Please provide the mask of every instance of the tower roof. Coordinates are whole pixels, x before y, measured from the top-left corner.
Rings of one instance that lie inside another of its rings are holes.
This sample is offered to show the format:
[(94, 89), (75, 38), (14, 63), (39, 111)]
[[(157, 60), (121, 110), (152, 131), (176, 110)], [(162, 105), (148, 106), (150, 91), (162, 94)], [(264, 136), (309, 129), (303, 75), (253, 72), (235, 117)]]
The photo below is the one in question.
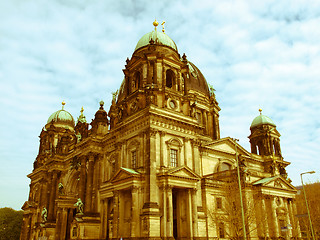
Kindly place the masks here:
[(262, 115), (261, 111), (263, 110), (259, 109), (260, 113), (260, 115), (255, 118), (254, 119), (251, 124), (250, 128), (252, 128), (258, 126), (267, 124), (269, 125), (276, 126), (272, 119), (271, 119), (268, 117), (264, 115)]
[(75, 122), (72, 115), (67, 111), (65, 110), (64, 109), (65, 102), (62, 102), (62, 109), (55, 112), (49, 117), (47, 121), (47, 125), (52, 123), (54, 126), (64, 128), (73, 129), (75, 125)]

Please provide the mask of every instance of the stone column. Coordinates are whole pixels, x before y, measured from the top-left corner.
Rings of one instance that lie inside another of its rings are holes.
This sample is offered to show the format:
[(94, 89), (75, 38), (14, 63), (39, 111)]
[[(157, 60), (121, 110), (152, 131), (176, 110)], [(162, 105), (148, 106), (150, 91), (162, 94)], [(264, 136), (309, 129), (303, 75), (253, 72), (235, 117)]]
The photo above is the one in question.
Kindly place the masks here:
[(114, 210), (113, 217), (113, 232), (112, 234), (113, 238), (117, 238), (121, 236), (117, 235), (119, 234), (119, 191), (114, 191), (114, 200), (113, 205), (114, 203), (113, 212)]
[(62, 217), (62, 210), (63, 209), (59, 208), (57, 210), (56, 222), (55, 235), (55, 239), (57, 240), (61, 239), (60, 236), (61, 231)]
[(197, 204), (197, 198), (196, 193), (197, 195), (197, 189), (192, 189), (191, 192), (192, 211), (192, 215), (193, 231), (193, 236), (190, 237), (198, 237), (198, 221)]
[(104, 240), (107, 236), (106, 235), (108, 216), (107, 217), (108, 211), (108, 200), (106, 199), (101, 200), (101, 203), (100, 203), (102, 207), (101, 208), (101, 213), (100, 211), (101, 217), (101, 223), (100, 234)]
[(187, 236), (190, 238), (194, 237), (193, 236), (193, 217), (192, 206), (193, 208), (192, 200), (192, 196), (191, 189), (187, 189), (187, 209), (186, 207), (187, 213), (186, 212), (187, 222), (187, 227), (188, 231)]
[(162, 208), (161, 209), (161, 213), (160, 213), (162, 217), (161, 218), (161, 227), (160, 236), (165, 238), (166, 236), (167, 238), (167, 211), (168, 213), (167, 206), (167, 190), (165, 185), (164, 185), (162, 186), (161, 187), (161, 204)]
[(86, 195), (85, 198), (85, 212), (91, 212), (92, 200), (92, 194), (93, 180), (93, 176), (94, 160), (94, 156), (93, 154), (89, 154), (88, 174), (87, 179)]
[(159, 207), (158, 198), (159, 200), (158, 191), (156, 171), (156, 157), (157, 151), (158, 146), (156, 146), (156, 131), (150, 128), (147, 134), (146, 149), (146, 163), (145, 186), (145, 201), (143, 206), (144, 224), (144, 228), (146, 233), (148, 237), (160, 237), (160, 222)]
[(47, 207), (48, 201), (47, 195), (48, 189), (48, 184), (46, 180), (42, 179), (41, 182), (42, 189), (40, 203), (41, 211), (43, 207), (47, 208), (48, 210), (48, 205)]
[[(289, 208), (288, 199), (283, 199), (284, 204), (286, 211), (286, 220), (287, 228), (290, 223), (292, 227), (293, 226), (291, 221)], [(287, 237), (290, 239), (292, 236), (292, 229), (287, 229)]]
[(131, 224), (131, 237), (138, 237), (139, 223), (139, 215), (140, 217), (139, 210), (139, 203), (138, 205), (139, 199), (138, 192), (138, 188), (139, 187), (133, 186), (131, 190), (132, 199), (132, 203)]
[(54, 219), (55, 213), (54, 215), (55, 207), (56, 190), (57, 182), (57, 173), (58, 172), (54, 171), (52, 173), (52, 180), (51, 184), (50, 197), (48, 213), (48, 219), (49, 221), (53, 221)]
[(188, 155), (187, 150), (187, 142), (190, 140), (188, 138), (184, 138), (184, 147), (183, 145), (184, 149), (184, 165), (187, 166), (187, 161), (188, 163), (187, 158)]
[(166, 188), (167, 194), (167, 232), (166, 236), (169, 237), (173, 237), (173, 211), (172, 188), (171, 186), (167, 186)]
[(86, 160), (87, 160), (86, 156), (81, 156), (81, 160), (80, 177), (80, 181), (79, 192), (79, 196), (82, 202), (86, 201), (85, 200), (86, 181)]
[(147, 178), (146, 185), (147, 190), (146, 193), (146, 202), (149, 203), (156, 203), (157, 201), (157, 194), (156, 190), (157, 186), (156, 179), (156, 149), (157, 151), (155, 142), (156, 138), (156, 132), (151, 129), (150, 129), (149, 133), (149, 137), (147, 139), (147, 150), (146, 148), (147, 154), (147, 165), (146, 174)]
[(191, 142), (191, 147), (192, 161), (191, 159), (192, 163), (192, 170), (195, 171), (195, 157), (196, 159), (195, 154), (195, 146), (196, 148), (195, 142), (192, 138), (190, 142)]
[(161, 131), (159, 132), (160, 138), (160, 167), (165, 167), (164, 160), (164, 151), (165, 147), (164, 140), (165, 132)]
[(274, 227), (275, 237), (280, 237), (279, 226), (279, 221), (278, 223), (276, 208), (277, 210), (276, 197), (275, 197), (271, 200), (272, 202), (271, 201), (272, 208), (272, 212)]
[(94, 158), (96, 158), (96, 159), (93, 165), (93, 178), (92, 195), (92, 207), (91, 211), (93, 212), (97, 212), (97, 197), (98, 187), (100, 175), (100, 170), (99, 163), (100, 165), (99, 157), (100, 157), (99, 155), (95, 155)]
[(266, 208), (265, 198), (262, 196), (261, 202), (262, 208), (261, 219), (262, 217), (262, 228), (264, 232), (265, 237), (270, 237), (269, 229), (268, 224), (268, 212)]
[(68, 214), (68, 210), (67, 208), (63, 208), (61, 211), (60, 219), (62, 219), (59, 222), (57, 221), (58, 224), (60, 224), (60, 238), (58, 239), (64, 240), (66, 235), (67, 227)]

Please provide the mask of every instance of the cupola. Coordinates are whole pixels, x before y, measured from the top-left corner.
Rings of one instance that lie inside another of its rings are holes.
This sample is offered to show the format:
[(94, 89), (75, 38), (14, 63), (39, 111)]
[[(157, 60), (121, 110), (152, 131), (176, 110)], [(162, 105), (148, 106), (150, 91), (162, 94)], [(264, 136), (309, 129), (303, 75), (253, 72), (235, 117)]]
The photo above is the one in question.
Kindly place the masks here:
[(252, 153), (264, 156), (272, 156), (272, 155), (281, 157), (280, 140), (280, 134), (276, 128), (276, 124), (272, 120), (272, 119), (262, 114), (262, 109), (259, 109), (260, 115), (254, 118), (252, 122), (250, 127), (251, 133), (249, 137), (251, 145), (251, 151)]
[(75, 122), (73, 117), (68, 111), (64, 110), (65, 103), (63, 100), (62, 105), (62, 109), (55, 112), (48, 118), (47, 123), (45, 128), (46, 128), (47, 130), (50, 125), (54, 125), (54, 127), (66, 129), (68, 129), (72, 131), (74, 130)]
[(162, 23), (163, 28), (162, 31), (157, 31), (158, 22), (156, 20), (152, 23), (155, 27), (155, 29), (151, 32), (147, 33), (141, 37), (136, 46), (135, 51), (150, 44), (156, 44), (166, 46), (171, 48), (178, 52), (177, 46), (176, 45), (174, 41), (165, 33), (164, 28), (164, 24), (165, 22)]

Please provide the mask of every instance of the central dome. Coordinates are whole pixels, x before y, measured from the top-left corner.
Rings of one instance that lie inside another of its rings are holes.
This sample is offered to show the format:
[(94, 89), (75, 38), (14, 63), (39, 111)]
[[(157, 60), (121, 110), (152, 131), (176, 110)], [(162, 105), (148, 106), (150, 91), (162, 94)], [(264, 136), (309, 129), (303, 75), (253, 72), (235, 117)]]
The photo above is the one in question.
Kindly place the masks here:
[(150, 44), (150, 40), (152, 39), (153, 40), (155, 44), (163, 45), (171, 48), (175, 50), (176, 51), (178, 51), (175, 42), (166, 34), (165, 33), (155, 30), (153, 31), (148, 33), (142, 36), (138, 42), (136, 46), (135, 51)]

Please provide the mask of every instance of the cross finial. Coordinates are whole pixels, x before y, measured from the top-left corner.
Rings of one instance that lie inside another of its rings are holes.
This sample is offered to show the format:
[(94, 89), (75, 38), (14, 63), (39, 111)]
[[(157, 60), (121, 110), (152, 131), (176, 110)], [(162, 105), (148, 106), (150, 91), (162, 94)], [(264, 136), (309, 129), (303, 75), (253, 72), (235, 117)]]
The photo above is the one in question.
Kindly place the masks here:
[(161, 25), (162, 25), (162, 32), (165, 33), (165, 31), (164, 27), (165, 21), (163, 21)]
[(156, 29), (159, 24), (155, 18), (155, 22), (154, 20), (153, 24), (155, 28), (156, 31), (158, 29)]
[(100, 104), (100, 109), (103, 109), (104, 103), (101, 99)]
[(80, 111), (81, 113), (82, 115), (84, 111), (83, 105)]
[(64, 106), (66, 103), (63, 99), (62, 104), (62, 111), (64, 108)]

